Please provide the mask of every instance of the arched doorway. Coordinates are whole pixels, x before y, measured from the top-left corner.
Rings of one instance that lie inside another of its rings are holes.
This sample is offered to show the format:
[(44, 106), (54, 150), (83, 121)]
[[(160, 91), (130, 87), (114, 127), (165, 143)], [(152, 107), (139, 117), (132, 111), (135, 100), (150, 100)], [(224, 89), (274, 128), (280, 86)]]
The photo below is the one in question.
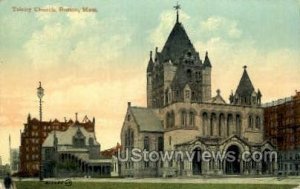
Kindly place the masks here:
[(201, 156), (201, 150), (199, 147), (195, 149), (194, 148), (193, 153), (194, 153), (192, 165), (193, 173), (193, 175), (200, 175), (202, 172), (202, 168), (201, 163), (202, 163), (201, 159), (202, 161)]
[(262, 174), (270, 174), (271, 172), (271, 162), (270, 151), (269, 149), (265, 149), (262, 154)]
[(240, 174), (241, 170), (240, 169), (240, 158), (239, 160), (240, 151), (239, 147), (235, 145), (231, 145), (227, 150), (226, 152), (225, 167), (225, 173), (228, 174)]

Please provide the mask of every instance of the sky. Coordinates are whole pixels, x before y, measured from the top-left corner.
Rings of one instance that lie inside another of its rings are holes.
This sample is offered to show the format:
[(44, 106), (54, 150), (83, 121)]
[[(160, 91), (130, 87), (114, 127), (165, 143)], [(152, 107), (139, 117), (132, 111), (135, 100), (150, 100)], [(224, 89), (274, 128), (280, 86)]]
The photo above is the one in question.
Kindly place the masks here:
[[(24, 1), (8, 0), (0, 0), (0, 147), (0, 153), (3, 163), (8, 163), (8, 134), (12, 136), (12, 147), (17, 149), (20, 144), (20, 134), (29, 113), (34, 117), (38, 117), (38, 99), (35, 91), (40, 80), (45, 91), (43, 102), (43, 120), (52, 120), (74, 119), (76, 111), (80, 121), (86, 114), (91, 120), (94, 116), (96, 120), (96, 135), (102, 149), (113, 147), (120, 141), (120, 133), (129, 100), (135, 106), (146, 106), (146, 69), (150, 51), (156, 49), (161, 50), (175, 22), (176, 13), (173, 7), (177, 1), (165, 0), (118, 0), (60, 0), (28, 0)], [(179, 18), (202, 60), (207, 50), (212, 64), (212, 96), (216, 95), (216, 90), (220, 88), (222, 97), (227, 100), (231, 90), (235, 91), (243, 71), (243, 66), (248, 65), (247, 70), (255, 89), (260, 89), (263, 95), (262, 101), (267, 102), (296, 94), (294, 90), (300, 90), (300, 21), (300, 0), (253, 0), (249, 1), (239, 0), (190, 0), (188, 1), (179, 1), (181, 8)], [(34, 8), (48, 8), (59, 9), (59, 7), (70, 8), (95, 7), (98, 12), (58, 12), (54, 13), (33, 11)], [(13, 7), (18, 8), (31, 8), (32, 12), (13, 11)]]

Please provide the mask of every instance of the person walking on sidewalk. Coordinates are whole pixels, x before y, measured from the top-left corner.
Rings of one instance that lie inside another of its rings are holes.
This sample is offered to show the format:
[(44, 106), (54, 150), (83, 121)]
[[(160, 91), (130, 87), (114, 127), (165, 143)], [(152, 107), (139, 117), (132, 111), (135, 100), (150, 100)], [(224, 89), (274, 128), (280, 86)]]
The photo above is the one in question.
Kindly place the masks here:
[(7, 173), (7, 175), (4, 179), (4, 185), (5, 189), (12, 189), (13, 188), (12, 185), (13, 187), (12, 179), (13, 178), (11, 178), (9, 173)]

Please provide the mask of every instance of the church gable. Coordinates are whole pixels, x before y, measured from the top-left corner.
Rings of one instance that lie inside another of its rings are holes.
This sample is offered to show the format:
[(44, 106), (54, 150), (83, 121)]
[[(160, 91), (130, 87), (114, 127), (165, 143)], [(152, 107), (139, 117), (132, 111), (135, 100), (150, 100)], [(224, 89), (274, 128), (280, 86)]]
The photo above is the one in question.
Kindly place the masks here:
[(217, 95), (215, 97), (214, 96), (210, 102), (216, 104), (226, 104), (226, 103), (222, 96), (220, 95), (221, 91), (219, 89), (215, 92), (217, 92)]

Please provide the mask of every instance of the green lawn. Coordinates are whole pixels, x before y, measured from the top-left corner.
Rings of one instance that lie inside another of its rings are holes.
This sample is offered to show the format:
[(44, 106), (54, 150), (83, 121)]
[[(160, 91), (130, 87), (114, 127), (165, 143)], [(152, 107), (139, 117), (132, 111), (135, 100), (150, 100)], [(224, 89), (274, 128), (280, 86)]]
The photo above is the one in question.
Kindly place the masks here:
[(24, 182), (16, 182), (17, 189), (56, 189), (95, 189), (152, 189), (241, 189), (290, 189), (296, 187), (296, 185), (272, 185), (266, 184), (262, 185), (250, 184), (189, 184), (167, 183), (112, 183), (90, 182), (73, 182), (71, 186), (66, 186), (62, 183), (54, 184), (48, 184), (41, 182), (22, 181)]

